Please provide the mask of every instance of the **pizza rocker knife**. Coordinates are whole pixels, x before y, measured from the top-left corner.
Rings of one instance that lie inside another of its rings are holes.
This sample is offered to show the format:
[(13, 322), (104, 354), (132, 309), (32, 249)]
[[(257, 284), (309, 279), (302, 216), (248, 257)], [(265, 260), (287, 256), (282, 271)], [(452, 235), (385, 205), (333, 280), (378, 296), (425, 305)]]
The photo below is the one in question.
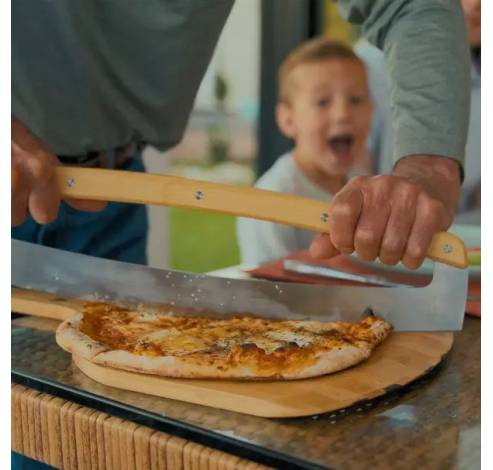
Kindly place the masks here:
[[(94, 298), (126, 305), (175, 306), (202, 312), (212, 311), (224, 315), (250, 313), (268, 318), (280, 319), (334, 321), (358, 321), (364, 312), (370, 310), (389, 321), (396, 331), (453, 331), (462, 329), (468, 284), (467, 256), (463, 241), (446, 231), (435, 235), (426, 256), (435, 262), (431, 284), (423, 287), (328, 286), (269, 281), (256, 279), (242, 280), (160, 269), (94, 257), (12, 240), (12, 286), (46, 292), (67, 298), (89, 299)], [(330, 205), (324, 202), (277, 192), (170, 176), (114, 170), (60, 166), (56, 172), (62, 197), (170, 206), (218, 212), (269, 221), (326, 233), (330, 231)]]

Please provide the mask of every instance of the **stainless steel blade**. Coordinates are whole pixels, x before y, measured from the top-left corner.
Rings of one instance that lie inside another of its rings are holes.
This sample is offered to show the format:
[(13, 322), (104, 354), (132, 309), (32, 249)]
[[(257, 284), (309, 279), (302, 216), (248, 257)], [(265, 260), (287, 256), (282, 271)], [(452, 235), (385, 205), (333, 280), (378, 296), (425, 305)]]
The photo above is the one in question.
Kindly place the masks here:
[(467, 287), (467, 271), (440, 264), (435, 264), (433, 280), (428, 286), (419, 288), (407, 287), (373, 287), (325, 286), (255, 280), (236, 280), (153, 268), (103, 259), (12, 240), (12, 286), (49, 292), (60, 296), (92, 299), (97, 298), (129, 305), (163, 305), (211, 310), (227, 315), (247, 312), (270, 318), (289, 319), (312, 319), (328, 321), (357, 321), (368, 307), (389, 321), (397, 331), (421, 331), (458, 330), (462, 328)]
[(311, 276), (320, 276), (332, 279), (355, 281), (360, 283), (376, 285), (384, 287), (412, 287), (407, 284), (394, 282), (380, 276), (374, 275), (365, 275), (353, 273), (342, 270), (314, 264), (299, 261), (290, 259), (283, 260), (283, 267), (285, 271)]

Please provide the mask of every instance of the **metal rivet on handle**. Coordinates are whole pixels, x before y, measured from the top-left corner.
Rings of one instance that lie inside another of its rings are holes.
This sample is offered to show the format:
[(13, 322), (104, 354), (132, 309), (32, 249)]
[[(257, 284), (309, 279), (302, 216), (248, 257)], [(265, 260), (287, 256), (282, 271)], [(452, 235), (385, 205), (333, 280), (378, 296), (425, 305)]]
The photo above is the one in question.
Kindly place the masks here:
[(201, 191), (196, 191), (194, 197), (195, 195), (195, 199), (200, 200), (204, 198), (204, 193)]
[(75, 179), (71, 178), (67, 180), (67, 186), (71, 188), (75, 186), (76, 182), (75, 183)]
[(445, 244), (443, 247), (443, 252), (448, 254), (453, 252), (453, 248), (452, 245), (448, 244)]
[(325, 223), (328, 221), (329, 217), (330, 216), (326, 213), (322, 213), (320, 217), (321, 221)]

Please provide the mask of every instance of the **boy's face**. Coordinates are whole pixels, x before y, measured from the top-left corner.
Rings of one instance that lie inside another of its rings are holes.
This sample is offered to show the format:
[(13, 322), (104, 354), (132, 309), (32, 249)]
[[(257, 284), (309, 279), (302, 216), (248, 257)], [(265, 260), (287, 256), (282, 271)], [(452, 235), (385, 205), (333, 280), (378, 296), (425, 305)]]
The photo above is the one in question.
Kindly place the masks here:
[(335, 58), (315, 63), (301, 64), (291, 71), (290, 103), (279, 104), (277, 114), (279, 126), (285, 135), (295, 140), (297, 155), (320, 173), (335, 176), (345, 175), (352, 166), (355, 160), (364, 150), (371, 120), (371, 104), (364, 65), (353, 59)]

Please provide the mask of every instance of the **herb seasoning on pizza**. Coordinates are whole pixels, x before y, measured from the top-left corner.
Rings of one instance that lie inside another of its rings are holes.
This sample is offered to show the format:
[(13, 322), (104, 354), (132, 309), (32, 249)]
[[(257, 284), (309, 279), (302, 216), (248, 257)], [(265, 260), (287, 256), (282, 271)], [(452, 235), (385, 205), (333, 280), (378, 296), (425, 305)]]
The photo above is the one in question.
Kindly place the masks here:
[(368, 358), (372, 350), (387, 337), (392, 327), (381, 318), (370, 316), (357, 323), (306, 321), (281, 321), (243, 316), (223, 319), (195, 316), (179, 316), (178, 312), (160, 313), (132, 310), (105, 303), (88, 303), (76, 317), (62, 323), (57, 330), (57, 342), (65, 350), (97, 364), (138, 372), (170, 377), (224, 379), (260, 379), (279, 380), (298, 379), (323, 375), (350, 367)]

